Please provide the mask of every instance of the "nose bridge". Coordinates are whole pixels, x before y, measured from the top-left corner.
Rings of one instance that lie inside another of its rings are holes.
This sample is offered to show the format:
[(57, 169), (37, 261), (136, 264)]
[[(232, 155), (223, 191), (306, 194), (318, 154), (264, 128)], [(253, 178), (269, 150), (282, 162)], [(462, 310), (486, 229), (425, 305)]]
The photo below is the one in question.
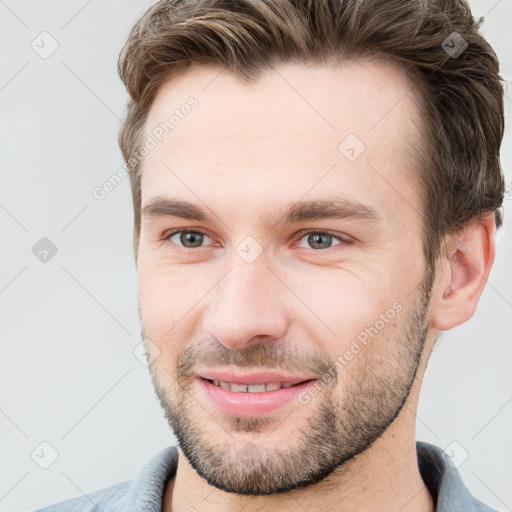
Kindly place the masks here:
[(205, 320), (205, 328), (207, 332), (227, 347), (233, 349), (245, 347), (256, 336), (265, 336), (273, 339), (282, 337), (285, 333), (287, 328), (287, 318), (279, 289), (283, 287), (279, 280), (267, 266), (266, 260), (262, 256), (249, 264), (234, 253), (230, 270), (217, 284)]

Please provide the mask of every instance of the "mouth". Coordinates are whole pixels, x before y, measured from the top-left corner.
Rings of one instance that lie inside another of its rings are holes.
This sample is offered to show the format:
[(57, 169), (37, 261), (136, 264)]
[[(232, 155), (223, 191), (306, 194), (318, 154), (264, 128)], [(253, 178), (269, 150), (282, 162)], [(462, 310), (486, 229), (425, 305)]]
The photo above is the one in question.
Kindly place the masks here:
[(307, 389), (315, 383), (317, 379), (302, 380), (298, 382), (291, 382), (287, 381), (275, 382), (246, 383), (223, 381), (219, 379), (211, 379), (197, 376), (196, 380), (204, 397), (211, 404), (219, 411), (229, 415), (235, 415), (241, 417), (257, 417), (273, 413), (286, 406), (301, 405), (300, 400), (293, 400), (302, 392), (307, 392)]

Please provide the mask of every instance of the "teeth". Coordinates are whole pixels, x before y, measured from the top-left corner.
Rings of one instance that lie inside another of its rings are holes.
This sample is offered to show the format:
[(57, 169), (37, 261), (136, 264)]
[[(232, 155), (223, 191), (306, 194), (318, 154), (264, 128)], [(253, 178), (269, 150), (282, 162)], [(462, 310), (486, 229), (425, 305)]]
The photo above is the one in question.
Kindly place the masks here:
[[(254, 393), (258, 393), (271, 390), (264, 384), (257, 384), (259, 385), (255, 385), (239, 386), (242, 388), (242, 387), (246, 387), (248, 392)], [(243, 389), (240, 389), (240, 391), (244, 391)], [(233, 387), (230, 389), (234, 390)]]
[(228, 384), (230, 390), (234, 392), (246, 392), (247, 390), (247, 385), (238, 384), (234, 383), (230, 383), (232, 384)]
[(234, 392), (244, 392), (259, 393), (267, 391), (274, 391), (282, 388), (287, 388), (293, 386), (293, 383), (277, 383), (259, 384), (247, 385), (243, 384), (231, 383), (226, 382), (217, 380), (213, 380), (213, 384), (227, 390)]

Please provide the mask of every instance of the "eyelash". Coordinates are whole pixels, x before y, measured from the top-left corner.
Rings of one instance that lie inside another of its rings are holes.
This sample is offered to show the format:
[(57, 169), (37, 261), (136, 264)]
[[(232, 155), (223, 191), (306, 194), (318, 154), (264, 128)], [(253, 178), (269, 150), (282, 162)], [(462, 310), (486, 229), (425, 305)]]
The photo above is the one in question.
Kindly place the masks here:
[[(345, 238), (334, 232), (327, 230), (306, 230), (298, 233), (296, 240), (296, 242), (300, 242), (304, 237), (312, 233), (317, 234), (323, 234), (328, 235), (338, 240), (341, 243), (324, 249), (316, 249), (310, 248), (311, 251), (318, 252), (322, 252), (335, 247), (343, 245), (349, 245), (353, 243), (353, 241)], [(199, 249), (203, 249), (207, 247), (188, 248), (178, 245), (173, 242), (170, 242), (170, 238), (176, 234), (184, 232), (190, 232), (202, 234), (210, 238), (207, 233), (199, 229), (180, 229), (165, 234), (162, 238), (165, 241), (172, 243), (181, 249), (186, 251), (190, 250)]]

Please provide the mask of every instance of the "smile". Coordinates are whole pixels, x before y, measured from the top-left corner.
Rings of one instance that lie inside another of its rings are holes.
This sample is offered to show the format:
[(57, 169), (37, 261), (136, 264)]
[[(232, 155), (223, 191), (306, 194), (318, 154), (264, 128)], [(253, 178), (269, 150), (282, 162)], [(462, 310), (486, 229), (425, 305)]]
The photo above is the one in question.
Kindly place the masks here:
[(298, 385), (290, 382), (276, 383), (275, 382), (264, 384), (243, 384), (233, 383), (217, 380), (218, 379), (212, 380), (208, 379), (211, 383), (222, 388), (233, 392), (252, 393), (261, 393), (267, 391), (274, 391), (278, 390), (282, 388), (286, 388)]

